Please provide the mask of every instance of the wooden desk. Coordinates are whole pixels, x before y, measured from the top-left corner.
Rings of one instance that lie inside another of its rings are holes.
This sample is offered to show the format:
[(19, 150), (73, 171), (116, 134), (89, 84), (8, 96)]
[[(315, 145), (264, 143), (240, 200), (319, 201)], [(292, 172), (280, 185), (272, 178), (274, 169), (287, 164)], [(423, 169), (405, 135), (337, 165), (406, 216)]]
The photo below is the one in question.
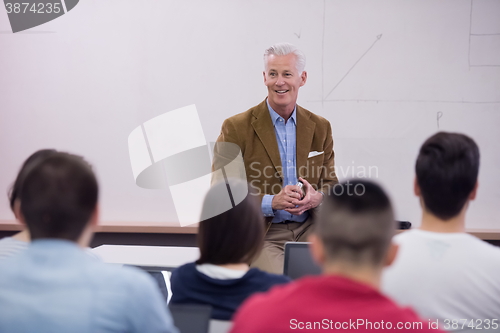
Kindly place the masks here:
[[(180, 227), (177, 223), (168, 222), (162, 223), (156, 223), (146, 222), (142, 223), (134, 222), (135, 223), (127, 222), (103, 222), (102, 224), (97, 226), (96, 232), (101, 233), (148, 233), (181, 234), (197, 234), (198, 226), (196, 225), (184, 227)], [(500, 240), (500, 230), (490, 229), (469, 229), (465, 232), (484, 240)], [(0, 220), (0, 231), (19, 231), (23, 230), (23, 226), (14, 220)]]
[(467, 229), (466, 232), (480, 239), (485, 240), (500, 240), (500, 232), (499, 230), (489, 229)]
[[(493, 241), (498, 240), (500, 240), (500, 231), (492, 229), (467, 229), (466, 232), (471, 235), (483, 240)], [(397, 234), (402, 233), (409, 230), (413, 230), (411, 229), (407, 229), (405, 230), (399, 230), (395, 233)]]
[(3, 231), (20, 231), (24, 229), (24, 226), (20, 224), (16, 221), (10, 220), (0, 220), (0, 230)]
[[(177, 223), (168, 222), (160, 223), (156, 223), (146, 222), (142, 223), (136, 222), (103, 222), (96, 227), (96, 232), (101, 233), (156, 233), (179, 234), (197, 234), (198, 228), (197, 224), (190, 226), (182, 227)], [(0, 231), (20, 231), (24, 229), (24, 226), (13, 220), (0, 220)]]

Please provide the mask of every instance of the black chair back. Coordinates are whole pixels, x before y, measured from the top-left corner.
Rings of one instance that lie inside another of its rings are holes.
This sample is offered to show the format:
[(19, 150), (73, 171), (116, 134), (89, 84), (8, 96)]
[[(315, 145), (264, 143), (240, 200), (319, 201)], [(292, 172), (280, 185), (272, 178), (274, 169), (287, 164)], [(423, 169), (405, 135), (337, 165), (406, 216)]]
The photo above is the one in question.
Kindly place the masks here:
[(175, 326), (179, 329), (180, 333), (207, 333), (209, 328), (209, 323), (212, 311), (212, 307), (208, 305), (188, 304), (169, 304), (169, 308), (173, 318)]
[(321, 274), (321, 268), (316, 264), (312, 258), (309, 248), (309, 242), (288, 242), (285, 244), (284, 263), (284, 275), (288, 276), (292, 279), (297, 279), (307, 275), (317, 275)]

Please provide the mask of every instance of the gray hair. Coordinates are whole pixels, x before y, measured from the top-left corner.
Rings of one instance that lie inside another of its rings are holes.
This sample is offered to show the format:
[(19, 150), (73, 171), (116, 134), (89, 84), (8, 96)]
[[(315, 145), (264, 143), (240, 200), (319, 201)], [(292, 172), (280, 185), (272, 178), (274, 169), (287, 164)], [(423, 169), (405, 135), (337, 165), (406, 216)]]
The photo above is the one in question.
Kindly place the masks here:
[(264, 64), (266, 67), (268, 55), (284, 56), (293, 53), (296, 57), (296, 64), (298, 72), (301, 73), (305, 70), (306, 58), (304, 53), (295, 46), (289, 43), (278, 43), (272, 46), (265, 50), (264, 55)]

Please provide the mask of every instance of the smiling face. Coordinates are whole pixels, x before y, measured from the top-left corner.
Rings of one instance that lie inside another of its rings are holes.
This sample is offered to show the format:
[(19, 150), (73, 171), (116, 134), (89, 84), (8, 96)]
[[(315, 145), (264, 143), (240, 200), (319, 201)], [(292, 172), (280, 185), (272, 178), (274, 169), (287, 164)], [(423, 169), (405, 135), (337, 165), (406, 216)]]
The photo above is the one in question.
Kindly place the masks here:
[(283, 56), (271, 55), (267, 56), (266, 67), (264, 73), (264, 82), (268, 89), (268, 101), (272, 108), (279, 114), (287, 118), (291, 115), (296, 104), (299, 87), (303, 86), (306, 83), (307, 75), (306, 71), (299, 72), (297, 68), (297, 62), (296, 55), (292, 53)]

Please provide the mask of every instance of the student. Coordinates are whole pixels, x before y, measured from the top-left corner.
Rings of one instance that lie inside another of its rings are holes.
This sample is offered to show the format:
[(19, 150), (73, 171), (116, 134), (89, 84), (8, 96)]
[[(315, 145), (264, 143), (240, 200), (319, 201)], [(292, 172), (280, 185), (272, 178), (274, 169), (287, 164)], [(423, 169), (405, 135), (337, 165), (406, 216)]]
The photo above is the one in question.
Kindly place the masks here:
[(500, 330), (500, 249), (465, 233), (465, 215), (471, 201), (475, 199), (478, 187), (477, 179), (480, 161), (479, 148), (471, 138), (462, 134), (440, 132), (427, 139), (421, 147), (416, 163), (416, 179), (414, 185), (414, 193), (419, 197), (422, 208), (422, 221), (419, 229), (407, 231), (395, 237), (400, 249), (398, 256), (394, 264), (386, 270), (383, 276), (383, 290), (403, 305), (410, 305), (423, 316), (435, 319), (446, 329), (476, 332), (487, 329)]
[(409, 332), (430, 332), (427, 321), (422, 322), (412, 310), (401, 308), (379, 292), (380, 278), (383, 266), (391, 263), (398, 249), (390, 242), (396, 227), (389, 198), (379, 186), (367, 181), (353, 181), (337, 185), (325, 200), (314, 226), (313, 233), (310, 237), (312, 256), (323, 267), (323, 275), (303, 278), (285, 286), (273, 288), (270, 292), (252, 297), (237, 312), (231, 332), (236, 333), (270, 332), (277, 333), (298, 330), (312, 332), (321, 332), (325, 330), (333, 330), (359, 332), (376, 332), (394, 330)]
[(76, 333), (99, 332), (177, 332), (154, 281), (146, 274), (136, 269), (107, 265), (87, 255), (82, 248), (88, 245), (98, 218), (97, 200), (98, 194), (98, 185), (90, 166), (80, 158), (64, 153), (55, 153), (32, 165), (23, 179), (19, 195), (20, 203), (19, 220), (27, 225), (32, 241), (26, 250), (15, 256), (0, 261), (0, 332), (72, 332)]
[[(19, 210), (18, 197), (22, 180), (28, 169), (38, 161), (55, 153), (57, 151), (49, 148), (37, 151), (27, 158), (23, 164), (8, 194), (10, 207), (16, 219), (19, 220)], [(26, 249), (30, 240), (29, 232), (27, 228), (11, 237), (5, 237), (0, 240), (0, 259), (14, 255)]]
[[(253, 293), (266, 291), (274, 285), (290, 282), (289, 278), (282, 275), (277, 275), (265, 272), (255, 268), (249, 268), (249, 264), (261, 250), (264, 236), (264, 221), (261, 215), (258, 198), (250, 193), (244, 200), (233, 208), (221, 214), (200, 222), (197, 239), (200, 250), (200, 257), (196, 262), (183, 265), (174, 271), (171, 278), (172, 293), (171, 304), (207, 304), (213, 306), (212, 319), (230, 320), (234, 312), (245, 299)], [(214, 216), (208, 212), (216, 211), (224, 206), (221, 198), (227, 197), (227, 190), (226, 183), (222, 182), (213, 186), (209, 191), (204, 201), (202, 216)], [(244, 182), (231, 180), (231, 188), (232, 192), (246, 193), (248, 185)]]
[[(9, 191), (8, 195), (10, 207), (16, 219), (19, 220), (20, 210), (20, 201), (18, 197), (21, 189), (22, 182), (24, 177), (29, 171), (31, 167), (45, 158), (52, 155), (58, 151), (51, 149), (43, 149), (37, 151), (28, 157), (23, 164), (16, 178), (14, 183)], [(10, 237), (5, 237), (0, 240), (0, 259), (9, 257), (17, 254), (27, 249), (30, 240), (30, 236), (28, 228), (25, 228), (24, 230)], [(91, 249), (87, 247), (85, 252), (89, 255), (99, 259), (99, 257), (91, 251)]]

